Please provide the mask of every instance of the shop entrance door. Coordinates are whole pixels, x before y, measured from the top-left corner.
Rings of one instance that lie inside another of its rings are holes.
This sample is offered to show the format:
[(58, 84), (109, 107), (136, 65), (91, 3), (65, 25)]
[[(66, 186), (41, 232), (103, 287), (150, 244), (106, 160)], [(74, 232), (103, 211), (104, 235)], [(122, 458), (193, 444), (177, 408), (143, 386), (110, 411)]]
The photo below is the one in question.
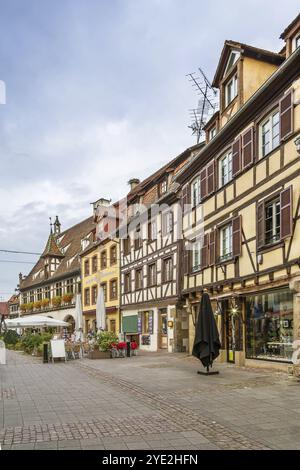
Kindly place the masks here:
[(235, 363), (236, 336), (237, 334), (236, 321), (232, 318), (227, 309), (226, 314), (226, 344), (227, 358), (227, 362), (231, 363)]
[(166, 309), (163, 309), (159, 311), (159, 333), (158, 344), (160, 349), (167, 349), (168, 345), (167, 326), (167, 313)]

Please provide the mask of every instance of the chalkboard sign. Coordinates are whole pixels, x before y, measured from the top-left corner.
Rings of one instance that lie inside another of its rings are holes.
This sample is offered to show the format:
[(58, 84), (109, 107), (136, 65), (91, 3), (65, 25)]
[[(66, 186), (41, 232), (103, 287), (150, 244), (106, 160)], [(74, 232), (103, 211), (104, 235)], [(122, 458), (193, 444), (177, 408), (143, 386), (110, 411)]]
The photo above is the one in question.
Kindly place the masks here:
[(54, 362), (54, 358), (64, 358), (66, 362), (66, 358), (65, 345), (64, 340), (51, 340), (51, 348), (52, 358), (52, 362)]
[(150, 345), (151, 343), (150, 335), (144, 335), (141, 337), (141, 341), (142, 345)]

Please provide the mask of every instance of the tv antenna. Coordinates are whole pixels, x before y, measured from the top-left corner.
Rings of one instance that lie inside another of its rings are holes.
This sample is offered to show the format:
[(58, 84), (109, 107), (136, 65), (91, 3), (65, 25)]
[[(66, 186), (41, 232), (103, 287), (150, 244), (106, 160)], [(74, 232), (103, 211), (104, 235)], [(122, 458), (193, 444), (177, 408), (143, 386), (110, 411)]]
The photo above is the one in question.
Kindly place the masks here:
[(214, 89), (210, 82), (201, 68), (199, 66), (198, 72), (194, 72), (187, 75), (192, 85), (196, 90), (198, 95), (200, 96), (197, 107), (189, 110), (191, 121), (191, 125), (187, 126), (192, 130), (192, 135), (196, 135), (197, 143), (199, 143), (204, 131), (203, 130), (205, 125), (211, 117), (218, 109), (218, 93), (216, 89)]

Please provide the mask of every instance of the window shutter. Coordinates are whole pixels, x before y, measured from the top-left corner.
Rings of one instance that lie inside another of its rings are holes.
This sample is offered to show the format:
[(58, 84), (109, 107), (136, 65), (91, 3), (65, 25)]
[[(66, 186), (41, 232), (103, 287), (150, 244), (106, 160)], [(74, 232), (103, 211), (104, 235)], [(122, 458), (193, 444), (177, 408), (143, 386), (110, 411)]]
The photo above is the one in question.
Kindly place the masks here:
[(280, 235), (281, 239), (287, 238), (292, 235), (293, 227), (293, 217), (292, 200), (293, 194), (292, 189), (294, 187), (290, 186), (283, 190), (280, 195)]
[(265, 245), (265, 206), (264, 201), (260, 201), (262, 202), (258, 202), (257, 207), (257, 247), (260, 248)]
[(283, 139), (289, 135), (293, 130), (293, 94), (292, 90), (282, 98), (280, 102), (280, 135), (281, 139)]
[(207, 195), (207, 167), (205, 167), (200, 173), (200, 187), (201, 199), (205, 198)]
[(191, 202), (191, 186), (192, 185), (188, 184), (182, 188), (182, 196), (181, 200), (182, 204), (182, 209), (183, 213), (186, 213), (188, 210), (188, 206)]
[(213, 193), (215, 189), (215, 161), (214, 161), (207, 165), (207, 194), (209, 195)]
[(207, 267), (209, 262), (208, 255), (208, 248), (209, 238), (208, 234), (205, 234), (203, 238), (203, 243), (201, 249), (201, 266), (202, 268), (206, 268)]
[(189, 274), (190, 268), (189, 264), (190, 256), (190, 250), (187, 249), (187, 246), (184, 246), (183, 250), (184, 250), (183, 254), (184, 268), (184, 274)]
[(214, 229), (209, 235), (209, 265), (211, 266), (215, 264), (216, 256), (216, 232)]
[(234, 142), (232, 146), (232, 175), (234, 176), (241, 171), (241, 140), (239, 136)]
[(243, 134), (242, 139), (242, 146), (243, 164), (243, 168), (247, 167), (253, 163), (254, 155), (254, 130), (255, 129), (251, 128)]
[(241, 216), (239, 215), (232, 220), (232, 251), (233, 257), (241, 256), (242, 248), (242, 235)]

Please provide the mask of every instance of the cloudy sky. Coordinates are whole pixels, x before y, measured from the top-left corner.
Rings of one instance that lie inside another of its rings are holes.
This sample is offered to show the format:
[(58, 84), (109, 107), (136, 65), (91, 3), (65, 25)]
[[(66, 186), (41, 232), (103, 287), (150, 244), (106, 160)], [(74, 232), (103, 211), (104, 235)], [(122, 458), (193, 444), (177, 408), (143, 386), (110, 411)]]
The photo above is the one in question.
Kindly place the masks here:
[[(119, 198), (128, 192), (127, 181), (132, 177), (143, 178), (196, 141), (190, 134), (188, 110), (197, 105), (197, 97), (185, 75), (201, 66), (209, 78), (213, 76), (224, 40), (232, 39), (277, 51), (284, 45), (278, 38), (285, 26), (299, 13), (299, 0), (285, 0), (284, 4), (273, 0), (211, 0), (0, 0), (0, 79), (6, 83), (6, 105), (0, 105), (0, 147), (1, 169), (0, 202), (0, 249), (41, 252), (49, 232), (49, 216), (59, 215), (63, 229), (91, 215), (90, 202), (100, 197)], [(8, 298), (16, 286), (19, 272), (27, 273), (32, 265), (7, 261), (35, 261), (35, 256), (0, 253), (0, 300)]]

